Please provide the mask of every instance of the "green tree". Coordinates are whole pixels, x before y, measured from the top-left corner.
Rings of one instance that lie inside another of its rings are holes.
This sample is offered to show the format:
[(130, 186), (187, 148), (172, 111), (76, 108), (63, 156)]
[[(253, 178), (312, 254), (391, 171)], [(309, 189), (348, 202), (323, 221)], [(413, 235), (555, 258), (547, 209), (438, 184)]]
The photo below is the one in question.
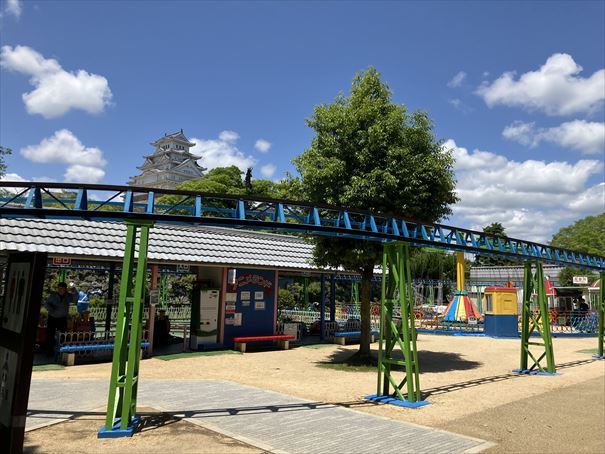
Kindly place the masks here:
[(605, 256), (605, 212), (595, 216), (589, 216), (582, 219), (569, 226), (560, 229), (553, 237), (550, 243), (552, 246), (567, 249), (578, 251), (601, 256)]
[(6, 164), (4, 160), (6, 155), (7, 156), (12, 153), (12, 149), (2, 146), (0, 146), (0, 177), (4, 176), (7, 168)]
[[(574, 250), (601, 256), (605, 256), (605, 212), (599, 215), (586, 217), (569, 226), (560, 229), (553, 237), (550, 244), (555, 247)], [(569, 267), (562, 270), (559, 276), (559, 281), (562, 286), (569, 286), (573, 285), (573, 276), (587, 276), (590, 283), (598, 278), (597, 274), (584, 270)]]
[(177, 189), (195, 191), (200, 192), (215, 193), (235, 195), (245, 195), (245, 187), (241, 177), (243, 173), (237, 166), (230, 166), (228, 167), (218, 167), (208, 171), (206, 175), (200, 178), (186, 181), (177, 185)]
[[(516, 261), (503, 258), (484, 255), (475, 255), (475, 265), (480, 266), (510, 266), (518, 264)], [(507, 238), (504, 226), (500, 222), (495, 222), (483, 228), (483, 232), (490, 235), (499, 237), (503, 238)]]
[(242, 178), (243, 173), (237, 166), (231, 166), (227, 167), (218, 167), (211, 170), (204, 176), (200, 178), (186, 181), (177, 186), (178, 189), (202, 192), (235, 195), (243, 195), (265, 197), (283, 197), (288, 191), (291, 184), (286, 181), (277, 183), (270, 180), (256, 179), (252, 179), (252, 168), (247, 170), (245, 182)]
[(245, 189), (247, 194), (252, 194), (253, 190), (252, 185), (252, 167), (248, 167), (245, 175), (244, 182)]
[(415, 248), (411, 256), (411, 271), (412, 277), (417, 279), (438, 280), (456, 280), (456, 256), (453, 254), (449, 254), (443, 251), (439, 250), (423, 248)]
[[(390, 89), (381, 80), (377, 69), (371, 68), (354, 76), (350, 97), (339, 94), (333, 103), (316, 106), (307, 123), (316, 133), (311, 146), (293, 161), (299, 171), (301, 192), (307, 200), (317, 203), (325, 203), (357, 209), (369, 209), (379, 214), (404, 216), (430, 222), (438, 220), (451, 213), (450, 205), (456, 201), (453, 165), (454, 161), (450, 151), (442, 149), (442, 143), (435, 138), (432, 122), (425, 112), (418, 111), (409, 113), (405, 106), (392, 103)], [(360, 273), (362, 277), (361, 290), (361, 337), (359, 357), (368, 357), (370, 352), (370, 312), (371, 282), (374, 266), (382, 261), (382, 244), (375, 242), (328, 237), (315, 239), (314, 259), (319, 266), (342, 267), (348, 271)]]

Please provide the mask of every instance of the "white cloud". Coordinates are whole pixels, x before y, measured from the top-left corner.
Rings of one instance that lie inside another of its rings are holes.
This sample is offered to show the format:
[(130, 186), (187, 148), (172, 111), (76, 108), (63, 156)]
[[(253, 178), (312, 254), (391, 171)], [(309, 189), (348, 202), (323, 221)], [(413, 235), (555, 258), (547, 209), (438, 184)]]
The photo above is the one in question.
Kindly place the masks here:
[(103, 168), (107, 163), (103, 156), (103, 152), (99, 149), (94, 147), (85, 147), (75, 135), (67, 129), (63, 129), (55, 132), (53, 136), (43, 139), (39, 144), (26, 147), (21, 150), (21, 154), (30, 161), (38, 163), (63, 163), (69, 165), (64, 175), (65, 181), (96, 183), (102, 180), (105, 174)]
[[(19, 182), (27, 181), (26, 179), (15, 173), (7, 173), (0, 176), (0, 181)], [(15, 187), (0, 187), (0, 195), (3, 191), (7, 191), (4, 193), (16, 194), (24, 190), (23, 188)]]
[(258, 139), (253, 147), (257, 150), (262, 153), (264, 153), (268, 152), (272, 145), (271, 143), (266, 140), (262, 139)]
[(200, 165), (209, 169), (234, 165), (245, 172), (248, 167), (252, 167), (256, 164), (256, 160), (250, 155), (246, 155), (236, 147), (236, 143), (240, 135), (233, 131), (224, 131), (219, 134), (219, 139), (207, 139), (191, 138), (192, 142), (196, 143), (195, 147), (190, 148), (190, 152), (201, 158)]
[(542, 141), (554, 143), (560, 146), (578, 150), (585, 154), (603, 154), (605, 151), (605, 123), (589, 122), (582, 120), (574, 120), (574, 121), (563, 123), (557, 127), (547, 128), (536, 128), (534, 123), (515, 122), (504, 129), (502, 134), (506, 138), (510, 140), (516, 141), (531, 148), (538, 146)]
[(22, 98), (29, 114), (39, 114), (46, 118), (57, 118), (72, 109), (79, 109), (94, 114), (102, 112), (111, 100), (112, 94), (105, 77), (82, 70), (75, 72), (66, 72), (55, 59), (46, 59), (38, 52), (28, 46), (3, 46), (0, 51), (0, 66), (30, 76), (30, 83), (36, 88), (32, 91), (23, 94)]
[(447, 84), (448, 87), (453, 88), (461, 86), (465, 79), (466, 79), (467, 75), (464, 71), (459, 71)]
[(491, 83), (485, 82), (476, 90), (477, 94), (482, 97), (489, 107), (497, 105), (515, 106), (524, 108), (530, 111), (542, 111), (549, 115), (567, 115), (579, 113), (590, 113), (600, 108), (605, 96), (605, 69), (600, 69), (587, 78), (580, 77), (579, 74), (583, 68), (575, 62), (569, 54), (553, 54), (539, 70), (524, 73), (516, 81), (514, 72), (505, 72), (497, 79)]
[(22, 11), (22, 2), (19, 0), (7, 0), (5, 10), (8, 13), (12, 15), (16, 18), (20, 18)]
[(461, 201), (453, 207), (455, 217), (476, 230), (481, 230), (485, 226), (493, 222), (502, 222), (509, 236), (543, 242), (548, 241), (562, 221), (571, 221), (590, 214), (596, 214), (604, 211), (603, 200), (604, 184), (587, 187), (592, 176), (603, 172), (603, 163), (595, 160), (580, 160), (574, 164), (556, 161), (550, 162), (532, 160), (520, 161), (510, 160), (504, 156), (488, 151), (475, 150), (470, 152), (465, 148), (457, 146), (453, 140), (448, 140), (443, 147), (452, 149), (456, 162), (455, 169), (458, 182), (456, 191)]
[(450, 104), (456, 109), (463, 113), (468, 113), (472, 111), (473, 110), (470, 106), (466, 105), (463, 101), (458, 98), (452, 98), (454, 99), (449, 99), (448, 102)]
[(64, 175), (65, 180), (71, 182), (96, 183), (103, 179), (105, 175), (105, 171), (99, 168), (91, 166), (79, 165), (73, 165), (68, 167)]
[(271, 178), (274, 174), (277, 168), (274, 164), (269, 163), (261, 167), (260, 171), (262, 176), (265, 178)]
[(219, 139), (222, 141), (232, 143), (236, 142), (240, 137), (238, 133), (234, 131), (226, 130), (222, 131), (219, 135)]

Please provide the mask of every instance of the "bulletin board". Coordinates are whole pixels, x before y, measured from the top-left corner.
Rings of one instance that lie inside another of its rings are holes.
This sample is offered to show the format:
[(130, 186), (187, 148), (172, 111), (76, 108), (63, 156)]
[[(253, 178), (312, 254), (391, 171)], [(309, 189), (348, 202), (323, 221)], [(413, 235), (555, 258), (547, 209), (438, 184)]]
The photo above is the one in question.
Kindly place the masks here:
[(233, 346), (232, 338), (242, 336), (261, 336), (274, 334), (275, 292), (275, 270), (238, 269), (236, 271), (235, 283), (227, 283), (227, 290), (224, 306), (224, 345), (228, 347)]

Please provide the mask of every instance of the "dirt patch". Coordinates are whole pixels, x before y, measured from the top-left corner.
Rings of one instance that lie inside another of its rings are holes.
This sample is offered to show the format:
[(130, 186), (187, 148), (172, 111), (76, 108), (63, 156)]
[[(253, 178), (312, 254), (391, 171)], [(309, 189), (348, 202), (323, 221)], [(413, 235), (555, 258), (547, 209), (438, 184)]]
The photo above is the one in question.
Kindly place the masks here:
[(185, 453), (232, 454), (236, 453), (247, 454), (264, 453), (264, 451), (168, 414), (155, 411), (149, 408), (140, 408), (138, 412), (142, 419), (139, 432), (131, 438), (109, 439), (97, 439), (97, 432), (104, 423), (104, 415), (95, 414), (87, 416), (81, 416), (68, 421), (26, 433), (24, 449), (24, 453), (92, 453), (163, 453), (172, 452)]
[(512, 452), (539, 453), (545, 452), (556, 453), (568, 452), (579, 453), (605, 453), (605, 433), (603, 429), (605, 418), (605, 403), (604, 382), (602, 378), (596, 378), (588, 381), (530, 398), (521, 400), (471, 415), (462, 419), (451, 421), (440, 428), (492, 441), (499, 443), (488, 451), (496, 453)]
[[(553, 338), (558, 377), (517, 375), (511, 371), (519, 366), (520, 339), (496, 339), (481, 337), (463, 337), (420, 334), (418, 341), (421, 389), (431, 405), (416, 410), (364, 402), (363, 396), (376, 393), (376, 370), (357, 371), (337, 370), (319, 365), (334, 364), (354, 354), (359, 347), (330, 345), (319, 348), (296, 348), (286, 351), (281, 350), (253, 352), (240, 355), (201, 356), (178, 359), (169, 362), (152, 359), (142, 361), (140, 368), (142, 382), (148, 378), (167, 380), (166, 387), (178, 386), (179, 379), (217, 379), (228, 380), (315, 401), (333, 403), (389, 418), (436, 427), (444, 427), (454, 421), (461, 421), (473, 415), (509, 404), (518, 404), (518, 414), (507, 413), (507, 418), (530, 417), (536, 412), (527, 399), (542, 396), (550, 392), (567, 393), (567, 388), (576, 385), (582, 390), (583, 383), (593, 380), (602, 384), (601, 394), (605, 388), (605, 362), (580, 351), (593, 349), (598, 341), (594, 338)], [(34, 377), (47, 378), (101, 378), (109, 380), (111, 364), (98, 364), (70, 367), (60, 370), (34, 372)], [(565, 403), (565, 408), (574, 406), (580, 411), (594, 412), (597, 400), (583, 404), (573, 401)], [(530, 438), (522, 451), (528, 451), (531, 444), (539, 451), (543, 435), (539, 433)], [(559, 408), (554, 417), (568, 422), (566, 415)], [(575, 435), (574, 425), (570, 422), (562, 430)], [(605, 422), (600, 420), (600, 431), (605, 430)], [(507, 434), (502, 434), (499, 442), (504, 443)], [(372, 353), (377, 354), (376, 342)]]

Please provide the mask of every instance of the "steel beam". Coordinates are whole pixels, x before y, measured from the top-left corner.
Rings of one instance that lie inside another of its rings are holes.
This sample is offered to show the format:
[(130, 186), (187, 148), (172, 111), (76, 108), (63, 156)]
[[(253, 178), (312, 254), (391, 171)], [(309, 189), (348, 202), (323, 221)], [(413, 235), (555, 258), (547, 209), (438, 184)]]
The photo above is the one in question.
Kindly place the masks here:
[[(534, 260), (601, 272), (605, 271), (605, 257), (557, 248), (551, 246), (508, 237), (504, 238), (462, 228), (388, 216), (382, 214), (306, 202), (215, 194), (198, 193), (190, 191), (151, 189), (126, 186), (117, 186), (30, 182), (0, 182), (0, 187), (14, 188), (14, 195), (0, 199), (0, 217), (15, 218), (51, 218), (102, 220), (146, 220), (158, 223), (174, 223), (294, 232), (376, 241), (404, 241), (414, 245), (521, 260)], [(89, 191), (94, 191), (95, 197), (89, 197)], [(180, 200), (173, 204), (174, 195)]]
[[(532, 374), (553, 375), (556, 373), (547, 299), (544, 284), (544, 275), (541, 262), (525, 262), (523, 294), (522, 317), (521, 350), (520, 368), (513, 371)], [(531, 310), (534, 303), (534, 296), (538, 305), (538, 310)], [(532, 341), (532, 335), (535, 331), (539, 335), (533, 338), (542, 341)], [(546, 367), (540, 362), (546, 359)]]
[[(147, 251), (148, 249), (149, 231), (153, 224), (149, 222), (127, 222), (127, 233), (120, 285), (116, 332), (114, 343), (113, 358), (105, 426), (99, 432), (98, 437), (103, 438), (113, 438), (123, 436), (132, 436), (137, 423), (136, 408), (141, 350), (143, 306), (145, 292)], [(139, 241), (138, 258), (134, 256), (138, 236)]]
[[(365, 397), (370, 400), (408, 407), (418, 407), (429, 404), (422, 400), (419, 379), (419, 368), (416, 341), (416, 336), (412, 282), (409, 249), (409, 244), (398, 242), (384, 244), (382, 289), (379, 337), (377, 387), (377, 394)], [(400, 382), (396, 377), (397, 372), (403, 368), (404, 377)], [(402, 316), (399, 320), (393, 316), (396, 306)], [(401, 351), (403, 360), (396, 354), (397, 350)], [(389, 390), (393, 387), (393, 393)]]
[(604, 346), (605, 317), (605, 271), (600, 274), (600, 284), (598, 306), (598, 345), (596, 358), (601, 359), (605, 359)]

